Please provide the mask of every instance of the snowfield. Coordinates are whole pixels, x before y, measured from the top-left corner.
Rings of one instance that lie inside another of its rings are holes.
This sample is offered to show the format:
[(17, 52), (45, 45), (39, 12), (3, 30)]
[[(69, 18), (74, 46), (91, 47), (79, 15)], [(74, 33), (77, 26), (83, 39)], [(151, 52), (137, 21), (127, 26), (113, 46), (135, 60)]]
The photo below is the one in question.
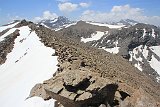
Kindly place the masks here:
[[(152, 57), (152, 58), (150, 62), (152, 68), (160, 75), (160, 61), (158, 60), (153, 56)], [(154, 46), (150, 47), (151, 49), (156, 55), (160, 57), (160, 46)]]
[(96, 32), (96, 33), (91, 34), (91, 38), (83, 38), (82, 36), (81, 41), (85, 43), (88, 42), (96, 40), (98, 40), (102, 37), (104, 36), (105, 32), (97, 31)]
[(68, 28), (68, 27), (78, 24), (76, 23), (73, 23), (69, 24), (63, 24), (65, 25), (58, 27), (60, 28), (56, 28), (53, 30), (58, 31), (64, 28)]
[(1, 32), (6, 29), (11, 28), (18, 24), (20, 22), (15, 22), (17, 23), (9, 24), (10, 25), (0, 27), (0, 32)]
[[(103, 47), (100, 49), (103, 49), (108, 52), (110, 53), (117, 54), (119, 51), (120, 46), (119, 48), (118, 45), (118, 40), (117, 40), (114, 42), (115, 46), (116, 47), (111, 48), (107, 48)], [(107, 42), (108, 42), (108, 41), (107, 40)]]
[[(57, 65), (58, 61), (57, 60), (57, 56), (52, 56), (52, 54), (56, 51), (52, 49), (44, 46), (39, 40), (40, 40), (34, 31), (32, 33), (31, 30), (28, 26), (24, 26), (24, 27), (17, 28), (20, 30), (20, 34), (21, 35), (16, 38), (13, 50), (7, 55), (7, 59), (5, 63), (1, 65), (0, 66), (0, 101), (1, 107), (49, 107), (53, 107), (54, 105), (54, 100), (52, 99), (48, 101), (44, 101), (43, 99), (39, 97), (35, 97), (27, 99), (26, 99), (29, 95), (31, 90), (37, 83), (41, 83), (45, 80), (50, 79), (57, 69)], [(10, 33), (16, 29), (12, 28), (9, 32)]]
[(125, 25), (112, 25), (100, 23), (90, 22), (85, 22), (93, 25), (101, 26), (110, 27), (108, 28), (115, 29), (119, 29), (123, 27), (125, 27)]
[(6, 37), (10, 34), (14, 32), (16, 29), (17, 28), (13, 28), (11, 29), (3, 35), (1, 36), (0, 37), (0, 42), (4, 40), (5, 38)]
[[(142, 58), (143, 57), (138, 56), (140, 57), (137, 57), (135, 56), (139, 54), (137, 53), (142, 53), (143, 56), (146, 60), (149, 52), (146, 45), (145, 47), (144, 45), (144, 47), (141, 45), (137, 47), (133, 49), (134, 50), (130, 52), (130, 56), (131, 56), (129, 60), (130, 62), (131, 60), (132, 62), (133, 58), (138, 62), (133, 66), (137, 67), (140, 71), (143, 71), (142, 67), (140, 63), (143, 63)], [(159, 67), (160, 63), (160, 60), (156, 59), (153, 54), (150, 62), (149, 60), (148, 62), (153, 69), (160, 75), (160, 65)], [(153, 47), (149, 47), (156, 55), (160, 57), (160, 46), (151, 46)], [(157, 80), (157, 82), (160, 82), (160, 78), (158, 75)]]

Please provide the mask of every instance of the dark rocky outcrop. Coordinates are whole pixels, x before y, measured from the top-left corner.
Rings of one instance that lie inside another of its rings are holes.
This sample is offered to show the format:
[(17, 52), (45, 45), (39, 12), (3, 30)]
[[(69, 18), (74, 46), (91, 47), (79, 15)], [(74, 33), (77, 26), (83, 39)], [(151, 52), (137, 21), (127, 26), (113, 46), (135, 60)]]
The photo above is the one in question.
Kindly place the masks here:
[(5, 63), (6, 59), (6, 58), (9, 52), (10, 53), (11, 52), (14, 46), (14, 41), (17, 37), (18, 35), (19, 37), (19, 30), (15, 30), (15, 31), (7, 36), (4, 40), (0, 42), (0, 65), (4, 63)]

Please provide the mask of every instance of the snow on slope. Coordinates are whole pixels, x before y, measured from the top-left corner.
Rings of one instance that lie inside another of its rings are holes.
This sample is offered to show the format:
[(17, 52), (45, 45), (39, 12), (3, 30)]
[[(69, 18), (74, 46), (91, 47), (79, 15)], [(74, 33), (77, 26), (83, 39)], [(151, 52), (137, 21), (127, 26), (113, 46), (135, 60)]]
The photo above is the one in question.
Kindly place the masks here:
[[(150, 62), (151, 67), (160, 75), (160, 61), (158, 60), (153, 56), (152, 57), (152, 58)], [(160, 57), (160, 46), (153, 46), (151, 47), (150, 47), (154, 53)]]
[(31, 90), (34, 86), (34, 85), (38, 83), (42, 83), (44, 80), (49, 79), (53, 75), (57, 68), (57, 56), (52, 56), (55, 50), (52, 49), (44, 46), (39, 40), (39, 39), (35, 32), (31, 32), (29, 27), (25, 26), (17, 29), (21, 30), (20, 31), (20, 36), (17, 37), (15, 41), (14, 47), (12, 51), (12, 52), (7, 55), (7, 59), (5, 63), (1, 65), (0, 66), (0, 101), (1, 107), (12, 107), (10, 106), (17, 107), (53, 107), (54, 105), (54, 100), (52, 99), (48, 101), (44, 101), (42, 98), (36, 97), (26, 99), (29, 95)]
[[(149, 53), (149, 49), (148, 51), (147, 46), (144, 46), (144, 47), (141, 45), (137, 47), (133, 49), (134, 50), (130, 52), (130, 56), (131, 56), (129, 60), (130, 61), (132, 61), (134, 57), (134, 59), (138, 62), (133, 66), (137, 67), (140, 71), (143, 71), (141, 63), (142, 64), (143, 64), (143, 60), (141, 56), (137, 55), (140, 54), (142, 53), (142, 55), (148, 62), (153, 69), (160, 75), (160, 60), (156, 59), (154, 55), (152, 55), (152, 57), (150, 61), (148, 60), (147, 59)], [(160, 57), (160, 46), (151, 46), (153, 47), (149, 47), (156, 55)], [(157, 82), (160, 82), (160, 77), (157, 77)]]
[(60, 28), (56, 28), (53, 30), (58, 31), (64, 28), (67, 28), (73, 25), (76, 25), (78, 23), (73, 23), (69, 24), (63, 24), (65, 25), (58, 27)]
[(114, 42), (115, 46), (116, 47), (111, 48), (107, 48), (103, 47), (101, 48), (108, 52), (115, 54), (117, 54), (119, 51), (120, 46), (119, 48), (118, 45), (118, 40)]
[(85, 22), (93, 25), (101, 26), (105, 26), (108, 27), (112, 29), (118, 29), (126, 26), (124, 25), (112, 25), (100, 23), (89, 22)]
[(40, 24), (45, 27), (50, 29), (50, 27), (49, 27), (43, 23)]
[(73, 25), (76, 25), (77, 23), (78, 22), (74, 23), (64, 25), (65, 28), (67, 28)]
[(90, 41), (99, 40), (105, 33), (106, 32), (96, 31), (96, 33), (93, 33), (91, 36), (91, 38), (83, 38), (82, 36), (81, 41), (85, 43)]
[(141, 45), (138, 47), (133, 49), (132, 53), (131, 51), (130, 54), (131, 58), (128, 60), (131, 61), (133, 60), (133, 57), (137, 62), (134, 66), (140, 70), (141, 71), (143, 71), (142, 67), (140, 63), (142, 63), (142, 59), (143, 60), (141, 56), (138, 56), (139, 52), (140, 54), (141, 52), (146, 59), (148, 55), (147, 47), (145, 46), (144, 50), (142, 45)]
[(9, 24), (10, 25), (0, 27), (0, 32), (1, 32), (6, 29), (11, 28), (18, 24), (20, 22), (15, 22), (17, 23)]
[(12, 28), (14, 29), (11, 29), (3, 35), (1, 36), (0, 37), (0, 42), (4, 40), (5, 38), (6, 37), (10, 34), (14, 32), (16, 29), (17, 28)]

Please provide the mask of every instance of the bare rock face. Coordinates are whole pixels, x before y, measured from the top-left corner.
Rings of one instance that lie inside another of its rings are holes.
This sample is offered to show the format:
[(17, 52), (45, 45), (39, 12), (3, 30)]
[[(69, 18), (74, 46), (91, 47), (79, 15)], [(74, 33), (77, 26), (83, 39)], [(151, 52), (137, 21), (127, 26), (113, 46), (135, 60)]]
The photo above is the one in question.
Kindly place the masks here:
[[(103, 102), (106, 105), (112, 105), (112, 104), (114, 100), (115, 93), (118, 87), (119, 86), (108, 79), (101, 78), (94, 73), (93, 73), (89, 71), (73, 70), (69, 70), (71, 71), (64, 71), (56, 76), (44, 82), (42, 86), (41, 84), (41, 88), (43, 87), (47, 94), (51, 97), (55, 99), (59, 102), (65, 107), (86, 107), (94, 105), (100, 106)], [(39, 96), (43, 95), (41, 94), (35, 94), (33, 95)], [(32, 89), (33, 91), (34, 89), (34, 88)], [(34, 87), (36, 88), (37, 86)]]
[(55, 107), (159, 107), (160, 105), (154, 98), (145, 92), (142, 88), (136, 89), (133, 88), (124, 83), (115, 83), (115, 82), (105, 78), (99, 77), (97, 74), (87, 70), (67, 70), (69, 71), (64, 71), (58, 74), (54, 77), (46, 81), (45, 80), (43, 84), (38, 84), (32, 89), (30, 97), (37, 96), (41, 97), (46, 100), (52, 98), (56, 100)]

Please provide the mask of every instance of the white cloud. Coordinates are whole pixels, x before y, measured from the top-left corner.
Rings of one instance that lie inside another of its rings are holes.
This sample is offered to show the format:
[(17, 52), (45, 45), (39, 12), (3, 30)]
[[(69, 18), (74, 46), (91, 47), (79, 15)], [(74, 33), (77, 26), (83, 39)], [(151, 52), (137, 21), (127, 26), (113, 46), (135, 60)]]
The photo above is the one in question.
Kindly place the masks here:
[(80, 6), (84, 8), (88, 8), (90, 5), (91, 4), (87, 3), (81, 2), (83, 3), (79, 3)]
[(36, 17), (32, 20), (35, 22), (37, 22), (43, 20), (48, 20), (53, 19), (58, 17), (59, 16), (55, 13), (51, 13), (50, 11), (44, 11), (42, 16), (40, 17)]
[(122, 19), (131, 19), (141, 22), (151, 24), (158, 25), (159, 27), (160, 23), (160, 16), (148, 16), (144, 15), (143, 9), (138, 8), (134, 8), (129, 5), (125, 5), (121, 6), (113, 6), (113, 7), (110, 12), (101, 12), (97, 11), (89, 10), (84, 11), (81, 16), (81, 20), (91, 21), (104, 22), (113, 22), (118, 21)]
[(67, 2), (71, 0), (69, 0), (56, 0), (59, 2)]
[(78, 8), (78, 4), (74, 4), (69, 2), (64, 2), (66, 3), (62, 3), (58, 4), (59, 10), (63, 12), (70, 12), (74, 11)]
[(63, 12), (68, 12), (66, 13), (72, 12), (78, 9), (82, 8), (86, 8), (90, 6), (90, 4), (88, 3), (82, 2), (78, 4), (73, 3), (69, 2), (64, 2), (69, 0), (59, 0), (61, 1), (65, 1), (58, 4), (58, 6), (59, 10)]
[(21, 16), (15, 15), (13, 15), (9, 13), (8, 12), (6, 20), (7, 19), (10, 23), (10, 21), (19, 20), (26, 19), (26, 20), (28, 19)]

